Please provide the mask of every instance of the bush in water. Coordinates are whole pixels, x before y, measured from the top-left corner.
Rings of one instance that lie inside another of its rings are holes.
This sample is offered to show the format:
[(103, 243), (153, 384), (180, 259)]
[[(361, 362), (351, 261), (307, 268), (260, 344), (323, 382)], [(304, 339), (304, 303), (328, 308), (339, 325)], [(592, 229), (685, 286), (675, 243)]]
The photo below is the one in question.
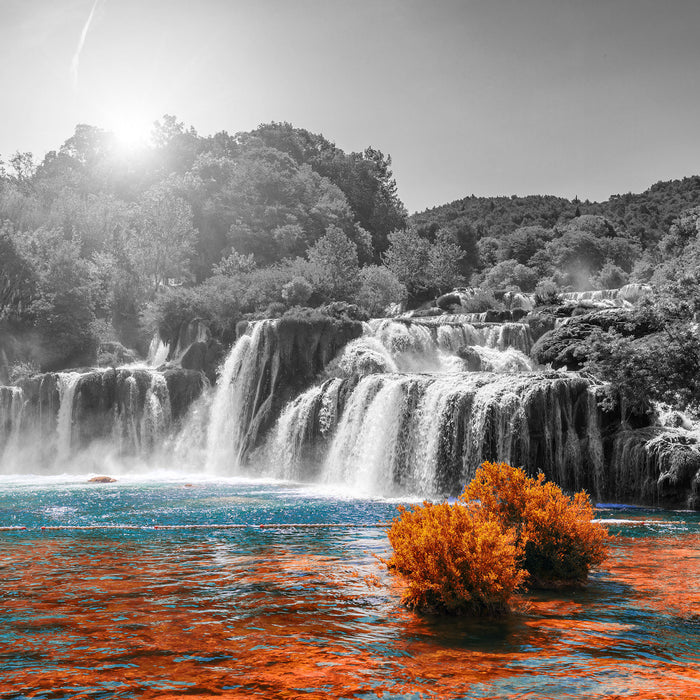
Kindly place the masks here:
[(547, 587), (567, 585), (580, 585), (586, 581), (591, 567), (599, 564), (606, 558), (608, 534), (604, 527), (592, 521), (593, 509), (587, 494), (581, 491), (569, 499), (554, 482), (546, 482), (543, 473), (536, 478), (529, 478), (523, 470), (504, 463), (484, 462), (460, 498), (462, 502), (479, 501), (482, 508), (499, 520), (504, 528), (513, 528), (516, 533), (520, 564), (528, 574), (527, 584), (531, 587)]
[(517, 566), (518, 551), (515, 529), (505, 529), (501, 522), (484, 509), (474, 504), (433, 504), (427, 502), (410, 510), (399, 505), (399, 517), (395, 518), (387, 534), (395, 553), (385, 564), (406, 578), (407, 587), (401, 602), (413, 609), (454, 614), (497, 615), (507, 612), (512, 594), (523, 581), (525, 574)]
[(385, 564), (403, 576), (408, 585), (401, 602), (413, 609), (454, 614), (497, 615), (507, 612), (513, 593), (525, 583), (533, 587), (580, 584), (586, 580), (590, 567), (601, 563), (606, 555), (607, 532), (601, 525), (592, 522), (592, 507), (586, 494), (582, 492), (569, 499), (554, 483), (544, 481), (543, 474), (536, 479), (529, 478), (522, 470), (507, 464), (484, 462), (455, 505), (425, 503), (410, 509), (401, 507), (387, 534), (395, 553)]

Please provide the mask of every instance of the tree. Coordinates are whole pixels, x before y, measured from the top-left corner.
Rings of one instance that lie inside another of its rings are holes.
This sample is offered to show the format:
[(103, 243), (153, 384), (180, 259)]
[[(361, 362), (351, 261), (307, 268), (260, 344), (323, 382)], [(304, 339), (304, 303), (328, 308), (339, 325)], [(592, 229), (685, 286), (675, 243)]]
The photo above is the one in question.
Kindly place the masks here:
[(428, 257), (428, 272), (429, 288), (437, 295), (453, 289), (464, 282), (460, 269), (460, 262), (466, 253), (459, 246), (453, 233), (446, 230), (440, 230), (437, 235), (435, 241), (430, 247)]
[(617, 289), (625, 285), (629, 280), (629, 275), (621, 268), (613, 263), (612, 261), (608, 260), (594, 279), (595, 286), (599, 289)]
[(313, 291), (312, 285), (303, 277), (294, 277), (291, 281), (284, 285), (282, 289), (282, 296), (285, 302), (291, 306), (302, 306), (307, 303)]
[(373, 265), (364, 267), (360, 271), (360, 287), (357, 297), (358, 304), (367, 311), (369, 315), (374, 317), (383, 315), (386, 309), (390, 304), (401, 303), (406, 300), (407, 292), (405, 285), (401, 283), (394, 273), (386, 267)]
[(517, 229), (501, 239), (498, 252), (499, 260), (503, 260), (514, 259), (525, 266), (537, 252), (544, 248), (547, 243), (553, 238), (554, 234), (553, 230), (544, 228), (540, 226), (526, 226)]
[(661, 250), (667, 257), (671, 257), (679, 255), (688, 244), (698, 239), (700, 232), (700, 206), (684, 210), (672, 223), (667, 234), (661, 241), (659, 246)]
[(10, 159), (9, 164), (12, 169), (11, 177), (16, 182), (21, 185), (28, 183), (33, 176), (36, 170), (36, 166), (31, 152), (21, 152), (17, 151)]
[(193, 254), (196, 233), (192, 225), (192, 213), (188, 204), (181, 197), (175, 196), (167, 184), (154, 187), (143, 196), (138, 211), (137, 228), (131, 238), (130, 245), (133, 259), (144, 277), (149, 280), (152, 295), (170, 280), (181, 283), (189, 278), (190, 259)]
[(389, 246), (383, 257), (384, 264), (406, 288), (410, 297), (415, 297), (428, 289), (428, 272), (430, 252), (430, 242), (426, 239), (419, 236), (415, 229), (408, 229), (393, 231), (388, 237)]
[[(288, 154), (299, 164), (307, 164), (316, 172), (329, 180), (342, 191), (359, 226), (371, 235), (370, 244), (366, 249), (371, 253), (381, 254), (388, 246), (388, 235), (392, 231), (406, 226), (407, 212), (397, 193), (397, 186), (391, 170), (391, 157), (374, 148), (370, 147), (359, 153), (345, 153), (321, 135), (313, 134), (304, 129), (294, 128), (290, 123), (274, 123), (260, 125), (247, 139), (260, 139), (265, 145)], [(359, 246), (360, 259), (365, 260), (363, 248)]]
[(494, 289), (515, 289), (526, 292), (534, 291), (536, 285), (539, 278), (537, 271), (519, 263), (515, 260), (506, 260), (500, 262), (483, 275), (481, 283), (485, 286)]
[(93, 267), (79, 255), (79, 241), (65, 238), (61, 230), (42, 228), (35, 231), (18, 234), (16, 238), (17, 249), (21, 256), (32, 265), (36, 279), (36, 288), (25, 316), (28, 326), (37, 333), (38, 341), (32, 348), (32, 361), (46, 371), (53, 371), (68, 366), (78, 366), (94, 363), (97, 340), (94, 333)]
[(307, 255), (308, 261), (318, 269), (319, 278), (315, 287), (333, 301), (354, 301), (359, 285), (359, 267), (357, 253), (357, 247), (354, 242), (349, 239), (341, 229), (335, 226), (330, 226), (323, 237), (316, 242), (308, 251)]
[(14, 239), (12, 227), (9, 222), (4, 222), (0, 227), (0, 320), (4, 318), (16, 319), (22, 317), (29, 305), (35, 293), (36, 285), (36, 275), (31, 265), (18, 250)]
[(214, 266), (212, 271), (214, 275), (234, 276), (248, 273), (256, 269), (256, 264), (253, 255), (242, 255), (234, 250), (227, 257), (222, 259), (219, 263)]
[(674, 282), (667, 282), (657, 289), (654, 296), (643, 299), (629, 316), (627, 326), (630, 330), (643, 329), (647, 332), (626, 332), (625, 328), (614, 328), (589, 334), (576, 352), (586, 360), (584, 369), (610, 383), (606, 398), (607, 405), (613, 405), (618, 391), (632, 408), (644, 410), (648, 401), (659, 401), (700, 416), (700, 341), (694, 321), (695, 314), (700, 310), (700, 275), (696, 266), (685, 267), (686, 273), (680, 272)]

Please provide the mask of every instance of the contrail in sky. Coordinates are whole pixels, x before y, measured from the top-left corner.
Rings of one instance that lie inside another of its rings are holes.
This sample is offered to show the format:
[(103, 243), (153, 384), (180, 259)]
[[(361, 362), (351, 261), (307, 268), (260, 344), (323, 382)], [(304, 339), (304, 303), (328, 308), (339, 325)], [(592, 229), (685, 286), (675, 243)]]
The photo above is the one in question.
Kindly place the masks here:
[(77, 47), (72, 59), (70, 71), (74, 88), (77, 88), (78, 82), (78, 73), (80, 57), (86, 38), (88, 32), (96, 9), (101, 0), (95, 0), (86, 22), (82, 30)]

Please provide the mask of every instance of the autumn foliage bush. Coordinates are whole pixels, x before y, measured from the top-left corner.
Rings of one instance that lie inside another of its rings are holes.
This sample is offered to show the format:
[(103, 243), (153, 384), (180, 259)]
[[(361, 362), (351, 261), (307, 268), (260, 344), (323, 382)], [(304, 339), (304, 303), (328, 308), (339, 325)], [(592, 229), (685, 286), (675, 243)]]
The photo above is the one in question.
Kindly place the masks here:
[(413, 609), (456, 614), (497, 615), (508, 611), (512, 595), (522, 584), (533, 587), (581, 584), (586, 580), (590, 567), (601, 563), (606, 555), (607, 530), (592, 521), (592, 505), (583, 491), (570, 498), (542, 475), (535, 479), (529, 477), (521, 470), (507, 464), (484, 462), (455, 505), (424, 503), (411, 509), (401, 507), (388, 532), (394, 555), (385, 563), (405, 579), (407, 586), (403, 598), (404, 604)]
[(426, 503), (410, 510), (399, 506), (400, 516), (394, 520), (388, 534), (395, 553), (387, 564), (407, 579), (407, 589), (402, 600), (407, 606), (415, 609), (458, 614), (499, 614), (507, 610), (510, 597), (524, 579), (524, 574), (516, 565), (517, 547), (514, 529), (504, 529), (499, 521), (481, 507), (471, 504), (452, 506), (446, 503), (436, 504)]
[(580, 492), (571, 497), (566, 496), (556, 484), (546, 481), (542, 473), (536, 478), (529, 478), (523, 470), (507, 464), (484, 462), (460, 498), (464, 501), (479, 501), (483, 509), (497, 517), (505, 528), (514, 528), (519, 549), (519, 561), (528, 574), (528, 587), (545, 587), (582, 584), (586, 581), (590, 568), (601, 563), (606, 557), (608, 534), (603, 526), (593, 522), (593, 509), (586, 492)]

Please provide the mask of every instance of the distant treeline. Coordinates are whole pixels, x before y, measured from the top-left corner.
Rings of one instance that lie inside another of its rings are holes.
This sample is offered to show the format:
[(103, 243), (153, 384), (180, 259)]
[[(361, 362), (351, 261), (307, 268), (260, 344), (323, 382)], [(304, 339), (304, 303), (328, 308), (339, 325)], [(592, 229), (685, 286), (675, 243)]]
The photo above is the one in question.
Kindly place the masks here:
[(700, 204), (700, 175), (677, 180), (657, 183), (641, 194), (614, 195), (600, 203), (550, 196), (468, 197), (415, 214), (409, 218), (409, 225), (422, 236), (430, 238), (440, 232), (454, 236), (467, 253), (463, 268), (476, 284), (507, 287), (516, 285), (524, 291), (532, 291), (540, 280), (551, 279), (560, 286), (580, 289), (616, 287), (628, 281), (649, 282), (660, 262), (676, 256), (680, 251), (679, 244), (690, 236), (698, 215), (697, 208)]

